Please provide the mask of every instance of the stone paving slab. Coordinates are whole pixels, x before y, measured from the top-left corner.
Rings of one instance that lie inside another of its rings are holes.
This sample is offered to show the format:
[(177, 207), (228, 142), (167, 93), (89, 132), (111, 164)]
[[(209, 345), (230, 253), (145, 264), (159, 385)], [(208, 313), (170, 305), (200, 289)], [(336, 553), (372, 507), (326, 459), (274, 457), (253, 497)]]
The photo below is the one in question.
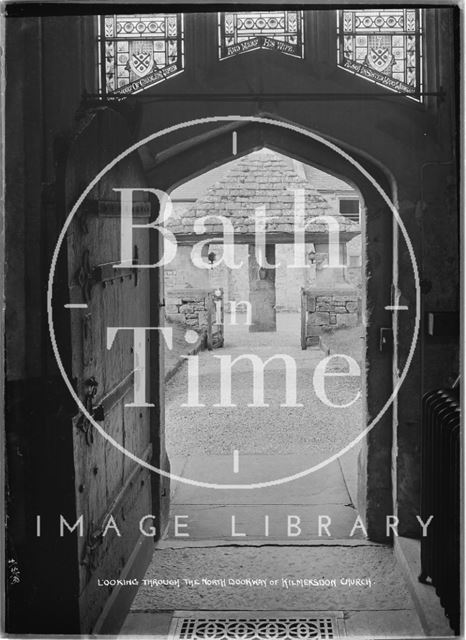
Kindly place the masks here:
[[(322, 468), (301, 478), (272, 486), (253, 489), (213, 489), (195, 486), (172, 479), (172, 504), (303, 504), (347, 504), (350, 500), (343, 475), (338, 461), (334, 461)], [(224, 484), (249, 484), (263, 482), (287, 477), (306, 470), (319, 461), (319, 456), (293, 454), (295, 455), (239, 455), (239, 473), (233, 471), (233, 455), (176, 457), (171, 459), (171, 471), (184, 477), (204, 482)]]
[[(216, 505), (177, 505), (172, 508), (167, 538), (175, 538), (175, 513), (178, 517), (178, 522), (189, 525), (179, 531), (189, 533), (190, 539), (225, 539), (234, 542), (238, 539), (247, 540), (246, 538), (280, 540), (288, 539), (291, 543), (298, 539), (316, 540), (323, 539), (344, 539), (350, 537), (358, 512), (352, 507), (344, 507), (340, 505), (314, 505), (310, 506), (294, 505), (230, 505), (226, 506)], [(352, 539), (363, 539), (364, 535), (359, 527), (353, 534)], [(324, 524), (328, 523), (329, 537), (325, 529), (321, 528), (319, 537), (319, 515)], [(268, 525), (264, 517), (268, 515)]]
[(171, 613), (150, 613), (132, 612), (127, 617), (123, 626), (118, 635), (123, 636), (127, 635), (132, 637), (144, 635), (148, 635), (159, 640), (166, 640), (169, 632), (172, 615)]
[(374, 640), (385, 640), (391, 638), (424, 638), (425, 634), (416, 611), (412, 610), (382, 611), (353, 611), (345, 612), (344, 618), (347, 637), (357, 640), (367, 639)]
[[(237, 547), (166, 549), (156, 550), (152, 562), (145, 575), (145, 580), (220, 579), (266, 579), (267, 586), (244, 584), (240, 586), (211, 586), (204, 584), (197, 586), (159, 586), (141, 585), (132, 606), (133, 611), (220, 609), (271, 610), (344, 610), (348, 611), (413, 609), (412, 601), (391, 549), (387, 547), (265, 547), (259, 548)], [(282, 579), (319, 579), (337, 581), (319, 586), (284, 586)], [(341, 584), (341, 580), (354, 580), (359, 579), (370, 580), (371, 585)], [(270, 580), (278, 580), (277, 586), (270, 586)]]
[(290, 544), (290, 540), (282, 539), (271, 539), (239, 538), (232, 543), (231, 538), (230, 540), (220, 539), (208, 539), (196, 540), (190, 539), (188, 543), (185, 539), (164, 538), (157, 541), (156, 545), (157, 549), (183, 549), (189, 546), (189, 548), (207, 548), (239, 546), (248, 547), (278, 547), (276, 546), (288, 547), (292, 544), (293, 547), (300, 546), (308, 547), (312, 546), (317, 547), (325, 546), (332, 547), (356, 547), (369, 546), (386, 548), (384, 544), (371, 541), (367, 539), (357, 539), (356, 536), (353, 538), (339, 539), (327, 538), (323, 538), (312, 540), (307, 540), (300, 538), (294, 539)]

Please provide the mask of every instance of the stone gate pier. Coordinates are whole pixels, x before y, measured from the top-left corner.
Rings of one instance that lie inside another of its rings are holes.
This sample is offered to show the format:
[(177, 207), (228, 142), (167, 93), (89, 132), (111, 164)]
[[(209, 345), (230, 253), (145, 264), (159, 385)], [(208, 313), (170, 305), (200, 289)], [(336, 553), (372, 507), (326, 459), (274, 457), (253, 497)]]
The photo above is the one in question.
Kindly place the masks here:
[(303, 349), (318, 342), (318, 338), (325, 330), (352, 327), (357, 326), (362, 321), (362, 302), (360, 290), (355, 286), (346, 281), (344, 275), (345, 267), (330, 267), (326, 266), (317, 271), (316, 285), (311, 287), (301, 289), (301, 345)]

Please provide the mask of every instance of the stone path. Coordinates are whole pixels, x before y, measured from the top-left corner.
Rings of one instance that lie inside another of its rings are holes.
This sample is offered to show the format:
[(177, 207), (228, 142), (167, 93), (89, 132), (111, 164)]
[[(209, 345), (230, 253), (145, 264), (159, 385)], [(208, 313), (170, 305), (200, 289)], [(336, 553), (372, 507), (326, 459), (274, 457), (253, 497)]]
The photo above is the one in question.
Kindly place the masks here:
[[(301, 540), (364, 538), (364, 532), (359, 528), (353, 529), (357, 513), (354, 506), (356, 499), (356, 448), (337, 460), (314, 472), (294, 480), (259, 488), (249, 488), (251, 484), (276, 482), (305, 472), (334, 454), (358, 432), (362, 420), (359, 402), (347, 410), (331, 410), (318, 400), (312, 390), (313, 369), (325, 355), (318, 349), (301, 350), (299, 343), (299, 317), (295, 314), (280, 314), (277, 333), (249, 333), (245, 326), (227, 327), (225, 349), (200, 355), (200, 400), (207, 406), (194, 409), (181, 406), (186, 395), (186, 370), (179, 371), (167, 388), (166, 435), (172, 473), (182, 478), (218, 485), (244, 485), (243, 489), (204, 488), (171, 479), (171, 515), (167, 537), (174, 536), (175, 516), (184, 516), (183, 523), (189, 523), (189, 535), (192, 540), (231, 540), (233, 532), (246, 534), (237, 538), (280, 540), (287, 538), (291, 521), (300, 525), (293, 529)], [(251, 352), (264, 360), (278, 352), (292, 356), (297, 363), (298, 395), (304, 406), (300, 408), (284, 408), (279, 406), (284, 394), (284, 372), (282, 363), (272, 362), (265, 378), (266, 397), (271, 407), (246, 407), (252, 399), (250, 363), (240, 362), (233, 376), (232, 395), (239, 406), (228, 409), (211, 407), (218, 401), (218, 354), (236, 356)], [(343, 378), (337, 378), (337, 394), (341, 398), (347, 389)], [(319, 517), (329, 524), (327, 529), (319, 528)], [(237, 459), (232, 456), (237, 449)]]
[[(261, 612), (341, 612), (349, 638), (391, 638), (423, 636), (423, 631), (391, 548), (368, 542), (359, 530), (350, 540), (349, 535), (357, 514), (355, 507), (357, 448), (317, 471), (286, 483), (258, 488), (205, 488), (172, 479), (170, 524), (165, 538), (158, 545), (120, 635), (146, 635), (167, 639), (173, 612), (208, 611), (243, 611), (245, 617)], [(276, 480), (309, 468), (342, 449), (361, 429), (362, 411), (358, 402), (343, 411), (330, 410), (317, 400), (312, 388), (312, 373), (324, 354), (315, 348), (302, 352), (299, 345), (299, 318), (290, 314), (281, 315), (277, 334), (250, 334), (242, 327), (228, 329), (223, 354), (235, 357), (248, 351), (266, 359), (278, 351), (295, 357), (298, 374), (298, 397), (304, 408), (281, 408), (284, 395), (284, 366), (274, 362), (265, 376), (268, 408), (247, 408), (252, 396), (250, 365), (241, 362), (233, 375), (233, 394), (238, 406), (230, 409), (212, 407), (219, 400), (217, 352), (200, 354), (200, 391), (205, 407), (194, 409), (180, 407), (186, 394), (186, 369), (180, 370), (167, 387), (166, 438), (173, 474), (203, 482), (225, 484), (247, 484)], [(357, 382), (337, 377), (327, 388), (334, 402), (348, 401), (355, 393)], [(301, 535), (289, 538), (287, 516), (298, 516)], [(319, 536), (318, 519), (323, 515), (330, 518), (330, 536)], [(174, 518), (181, 515), (182, 533), (189, 533), (189, 538), (175, 538)], [(235, 532), (245, 536), (232, 537), (232, 516), (235, 520)], [(232, 455), (235, 448), (239, 453), (237, 469)], [(264, 518), (268, 515), (268, 530), (264, 528)]]
[[(174, 538), (175, 516), (182, 516), (180, 521), (188, 526), (183, 531), (188, 532), (191, 540), (226, 540), (232, 542), (258, 540), (338, 540), (351, 538), (360, 539), (365, 536), (359, 527), (352, 532), (357, 515), (354, 505), (355, 497), (350, 495), (339, 461), (335, 461), (322, 469), (293, 481), (271, 486), (252, 489), (220, 489), (199, 487), (172, 480), (171, 509), (167, 538)], [(234, 473), (230, 456), (201, 456), (183, 457), (172, 460), (172, 471), (185, 478), (191, 478), (212, 483), (235, 483), (240, 481), (246, 484), (288, 476), (308, 467), (313, 460), (304, 455), (248, 455), (240, 457), (240, 472)], [(328, 528), (319, 528), (319, 518)], [(352, 468), (356, 471), (356, 462), (353, 458)], [(293, 522), (300, 526), (293, 527)]]
[[(316, 365), (325, 357), (321, 350), (314, 347), (302, 352), (299, 342), (299, 314), (278, 314), (278, 331), (274, 333), (249, 333), (245, 326), (225, 327), (225, 348), (210, 352), (204, 352), (199, 355), (199, 376), (200, 402), (206, 406), (197, 408), (180, 406), (187, 401), (187, 367), (183, 368), (168, 384), (166, 390), (166, 446), (170, 456), (233, 454), (233, 450), (238, 450), (240, 455), (261, 454), (306, 453), (313, 456), (320, 455), (322, 460), (330, 454), (335, 453), (360, 433), (362, 422), (362, 410), (361, 399), (345, 409), (330, 408), (317, 398), (313, 385), (313, 376)], [(250, 361), (242, 360), (234, 365), (232, 377), (232, 400), (237, 406), (229, 408), (213, 406), (220, 402), (220, 364), (218, 356), (229, 356), (235, 358), (246, 353), (258, 356), (264, 361), (280, 352), (295, 359), (297, 371), (297, 400), (303, 407), (281, 407), (285, 400), (285, 377), (283, 361), (275, 360), (267, 365), (265, 376), (265, 401), (269, 407), (248, 407), (252, 400), (252, 369)], [(336, 404), (350, 402), (358, 391), (360, 379), (356, 378), (326, 378), (326, 388), (329, 399)], [(340, 360), (340, 369), (346, 365)]]
[[(348, 443), (359, 431), (362, 420), (359, 401), (346, 410), (329, 409), (314, 394), (312, 384), (313, 370), (324, 355), (319, 349), (301, 350), (299, 343), (299, 316), (295, 314), (279, 314), (277, 333), (250, 333), (244, 325), (225, 328), (225, 348), (211, 353), (203, 352), (199, 357), (199, 378), (200, 400), (206, 406), (198, 408), (181, 407), (187, 394), (187, 370), (180, 370), (167, 386), (166, 403), (166, 437), (172, 472), (180, 477), (212, 484), (254, 484), (275, 481), (293, 476), (321, 463)], [(251, 538), (281, 539), (287, 536), (289, 515), (297, 516), (302, 523), (300, 539), (319, 539), (319, 516), (327, 516), (332, 524), (328, 530), (332, 539), (348, 538), (355, 522), (356, 472), (357, 447), (340, 459), (313, 473), (286, 483), (252, 489), (207, 489), (172, 479), (171, 514), (168, 537), (173, 536), (174, 515), (186, 515), (191, 539), (231, 539), (232, 519)], [(230, 408), (211, 406), (218, 402), (219, 384), (218, 355), (238, 356), (245, 353), (255, 354), (265, 360), (278, 352), (292, 356), (297, 364), (298, 397), (304, 406), (297, 408), (279, 407), (284, 397), (285, 378), (283, 363), (272, 362), (265, 376), (266, 400), (271, 407), (247, 407), (252, 400), (251, 364), (242, 361), (235, 366), (232, 382), (232, 399), (238, 406)], [(336, 377), (333, 400), (339, 403), (350, 388), (353, 395), (355, 381)], [(363, 538), (362, 530), (355, 530), (353, 537)], [(236, 469), (233, 454), (235, 448), (237, 452)]]

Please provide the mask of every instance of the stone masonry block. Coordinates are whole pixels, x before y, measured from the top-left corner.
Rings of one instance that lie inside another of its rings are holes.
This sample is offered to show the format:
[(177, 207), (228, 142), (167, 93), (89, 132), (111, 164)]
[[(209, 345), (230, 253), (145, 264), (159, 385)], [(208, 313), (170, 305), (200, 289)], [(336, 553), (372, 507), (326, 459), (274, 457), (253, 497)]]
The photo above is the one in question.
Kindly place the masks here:
[(311, 296), (308, 296), (307, 299), (307, 310), (312, 313), (315, 312), (316, 308), (316, 298)]
[(318, 302), (316, 306), (317, 311), (330, 311), (330, 304), (323, 302)]
[(319, 326), (327, 325), (330, 324), (330, 314), (325, 312), (317, 312), (314, 314), (315, 318), (315, 324)]
[(349, 313), (356, 313), (358, 309), (358, 303), (355, 301), (348, 301), (346, 304), (346, 308)]
[(358, 322), (358, 315), (354, 313), (348, 313), (344, 314), (337, 314), (337, 325), (340, 327), (352, 327), (357, 326)]
[(332, 325), (336, 325), (337, 323), (337, 318), (336, 314), (331, 313), (329, 318), (331, 326)]
[(194, 310), (192, 305), (184, 304), (180, 306), (180, 313), (187, 314), (193, 313), (193, 309)]
[(184, 304), (191, 304), (194, 302), (200, 302), (198, 301), (205, 299), (201, 296), (194, 296), (192, 295), (188, 296), (184, 295), (181, 299), (181, 302)]
[(198, 315), (198, 321), (199, 327), (202, 327), (207, 325), (207, 315), (206, 311), (200, 311)]

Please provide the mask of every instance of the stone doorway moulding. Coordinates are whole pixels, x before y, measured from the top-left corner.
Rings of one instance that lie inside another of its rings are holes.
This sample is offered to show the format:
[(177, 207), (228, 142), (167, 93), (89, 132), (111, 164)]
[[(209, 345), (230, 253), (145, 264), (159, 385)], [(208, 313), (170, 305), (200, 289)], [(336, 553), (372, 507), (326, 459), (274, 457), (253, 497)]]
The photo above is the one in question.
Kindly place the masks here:
[[(366, 372), (363, 378), (366, 423), (376, 416), (392, 393), (392, 353), (379, 351), (379, 328), (392, 326), (391, 313), (383, 308), (390, 303), (392, 280), (392, 249), (393, 227), (391, 211), (379, 193), (354, 165), (329, 147), (300, 133), (271, 124), (242, 122), (237, 125), (221, 123), (208, 131), (183, 129), (184, 141), (177, 136), (176, 144), (157, 153), (157, 163), (146, 170), (148, 184), (169, 193), (179, 185), (212, 169), (264, 147), (318, 168), (354, 185), (360, 191), (364, 204), (364, 212), (361, 230), (363, 238), (363, 261), (366, 282), (363, 305), (370, 320), (366, 327)], [(358, 508), (364, 519), (370, 540), (386, 542), (385, 517), (393, 513), (391, 469), (392, 443), (392, 414), (389, 408), (364, 440), (358, 463)], [(370, 161), (356, 150), (336, 143), (363, 166), (391, 198), (392, 190), (390, 179), (375, 161)], [(169, 462), (164, 445), (164, 419), (161, 411), (158, 443), (162, 468), (169, 469)], [(237, 131), (237, 153), (232, 155), (232, 131)], [(169, 502), (161, 507), (162, 524), (168, 515)], [(179, 244), (192, 244), (192, 238), (178, 238)], [(162, 494), (169, 495), (166, 487)]]

